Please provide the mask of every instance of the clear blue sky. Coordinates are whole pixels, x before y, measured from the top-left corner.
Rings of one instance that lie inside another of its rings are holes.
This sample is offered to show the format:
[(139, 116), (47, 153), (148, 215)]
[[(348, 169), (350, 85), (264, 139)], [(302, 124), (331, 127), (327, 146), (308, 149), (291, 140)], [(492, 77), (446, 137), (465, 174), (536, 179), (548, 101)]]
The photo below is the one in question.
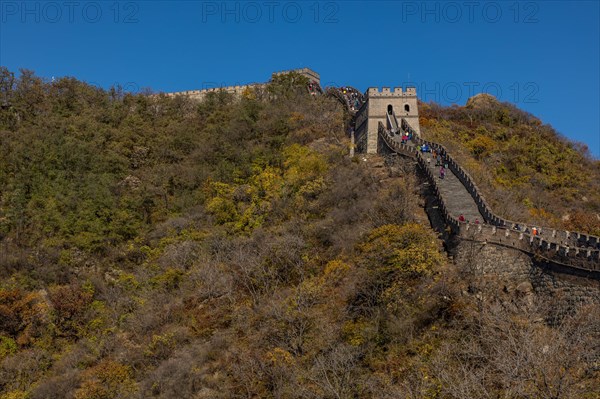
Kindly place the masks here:
[(362, 90), (372, 86), (416, 85), (421, 100), (463, 104), (471, 94), (486, 91), (538, 116), (569, 138), (586, 143), (596, 157), (600, 157), (600, 30), (600, 9), (598, 1), (469, 1), (443, 2), (403, 1), (373, 2), (351, 1), (288, 1), (284, 0), (239, 2), (205, 1), (164, 2), (160, 1), (16, 1), (0, 0), (0, 64), (14, 71), (25, 67), (44, 77), (72, 76), (105, 87), (118, 83), (133, 91), (146, 87), (159, 91), (174, 91), (264, 81), (268, 80), (272, 71), (308, 66), (321, 74), (323, 84), (352, 85)]

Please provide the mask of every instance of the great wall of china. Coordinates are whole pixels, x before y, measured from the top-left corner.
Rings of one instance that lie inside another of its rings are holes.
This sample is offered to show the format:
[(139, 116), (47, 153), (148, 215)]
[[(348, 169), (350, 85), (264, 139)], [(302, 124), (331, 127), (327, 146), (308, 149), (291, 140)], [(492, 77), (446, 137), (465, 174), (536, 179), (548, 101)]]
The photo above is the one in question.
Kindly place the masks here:
[[(531, 227), (524, 223), (507, 220), (495, 214), (472, 178), (442, 145), (423, 139), (420, 132), (416, 90), (412, 88), (379, 89), (370, 87), (364, 95), (352, 87), (333, 88), (318, 91), (337, 98), (345, 107), (351, 117), (352, 132), (351, 137), (358, 153), (393, 153), (415, 160), (419, 168), (425, 175), (439, 204), (438, 209), (454, 238), (488, 244), (520, 251), (537, 260), (556, 266), (562, 271), (600, 281), (600, 238), (584, 233), (567, 231), (538, 226), (540, 234), (533, 234)], [(436, 178), (428, 154), (420, 152), (417, 147), (426, 144), (443, 156), (448, 164), (449, 173), (446, 179)], [(264, 87), (265, 83), (225, 88), (171, 93), (167, 95), (183, 95), (202, 100), (208, 93), (220, 90), (238, 95), (251, 88)], [(307, 68), (293, 70), (308, 78), (311, 83), (319, 85), (320, 79), (317, 73)], [(400, 136), (410, 133), (412, 138), (409, 142), (401, 143)], [(471, 214), (470, 221), (459, 221), (459, 214)], [(273, 75), (289, 72), (284, 70)], [(479, 218), (478, 223), (473, 222), (475, 218)]]
[(379, 124), (379, 134), (382, 140), (391, 151), (416, 159), (420, 167), (425, 173), (436, 194), (437, 199), (440, 205), (440, 210), (447, 224), (455, 234), (463, 238), (510, 247), (526, 252), (533, 256), (541, 257), (559, 265), (576, 268), (600, 277), (600, 238), (591, 235), (547, 228), (541, 228), (543, 235), (534, 235), (526, 223), (518, 223), (504, 219), (494, 214), (471, 177), (452, 157), (442, 145), (418, 138), (414, 140), (417, 145), (426, 144), (435, 149), (447, 159), (450, 171), (460, 180), (464, 189), (472, 198), (482, 219), (482, 223), (460, 222), (458, 216), (465, 208), (455, 209), (447, 205), (441, 187), (446, 182), (436, 178), (431, 166), (426, 160), (427, 156), (418, 151), (416, 147), (406, 144), (398, 143), (384, 126)]

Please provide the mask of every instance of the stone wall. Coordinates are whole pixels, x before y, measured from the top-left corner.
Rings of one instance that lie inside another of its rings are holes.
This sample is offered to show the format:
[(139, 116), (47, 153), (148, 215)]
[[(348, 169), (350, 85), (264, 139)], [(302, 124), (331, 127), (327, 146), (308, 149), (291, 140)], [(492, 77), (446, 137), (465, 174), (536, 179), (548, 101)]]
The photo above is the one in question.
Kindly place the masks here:
[(474, 276), (483, 281), (491, 282), (506, 292), (516, 292), (522, 295), (534, 293), (541, 296), (556, 298), (569, 304), (584, 303), (600, 303), (600, 281), (555, 270), (552, 265), (533, 259), (525, 253), (516, 249), (468, 240), (462, 240), (452, 251), (453, 259), (456, 266), (463, 272)]
[(360, 153), (377, 153), (377, 146), (371, 145), (369, 148), (368, 137), (369, 136), (368, 129), (369, 105), (369, 100), (367, 96), (366, 100), (358, 111), (355, 117), (355, 135), (356, 151)]
[(596, 272), (600, 277), (600, 272), (599, 251), (592, 250), (588, 248), (584, 249), (577, 247), (573, 248), (550, 241), (538, 235), (529, 234), (511, 229), (499, 227), (493, 225), (485, 224), (474, 225), (467, 223), (461, 223), (460, 230), (460, 236), (467, 238), (471, 238), (478, 241), (508, 246), (527, 252), (539, 258), (547, 259), (559, 264), (592, 272)]
[(178, 95), (186, 96), (192, 99), (197, 100), (202, 100), (210, 93), (217, 93), (221, 91), (231, 94), (237, 97), (241, 96), (251, 90), (259, 90), (264, 88), (267, 84), (261, 84), (255, 83), (253, 84), (244, 85), (228, 86), (230, 87), (213, 88), (201, 90), (192, 90), (179, 92), (165, 93), (168, 96), (180, 96)]
[[(187, 96), (195, 100), (203, 100), (209, 93), (213, 93), (223, 91), (238, 97), (251, 90), (258, 90), (266, 88), (266, 83), (251, 83), (253, 84), (242, 85), (228, 86), (198, 90), (191, 90), (178, 92), (164, 93), (168, 96), (175, 96), (180, 95)], [(320, 75), (316, 72), (308, 68), (297, 69), (277, 72), (273, 72), (272, 76), (275, 76), (292, 72), (298, 73), (306, 77), (312, 81), (316, 81), (320, 86)]]

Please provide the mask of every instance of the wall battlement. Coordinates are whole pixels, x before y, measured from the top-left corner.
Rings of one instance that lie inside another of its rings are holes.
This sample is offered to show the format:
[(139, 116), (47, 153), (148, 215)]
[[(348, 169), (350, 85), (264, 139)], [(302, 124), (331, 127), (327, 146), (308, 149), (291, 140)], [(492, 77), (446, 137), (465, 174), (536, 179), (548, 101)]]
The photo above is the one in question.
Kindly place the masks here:
[(367, 91), (368, 97), (416, 97), (416, 88), (412, 87), (407, 87), (405, 90), (401, 87), (396, 87), (392, 89), (389, 87), (382, 87), (381, 90), (376, 87), (370, 87)]
[(265, 84), (253, 83), (252, 84), (244, 85), (227, 86), (221, 87), (204, 89), (200, 90), (190, 90), (178, 92), (165, 93), (165, 95), (171, 97), (180, 95), (187, 96), (194, 99), (202, 99), (210, 93), (214, 93), (222, 91), (235, 95), (242, 95), (245, 90), (261, 88), (265, 86)]

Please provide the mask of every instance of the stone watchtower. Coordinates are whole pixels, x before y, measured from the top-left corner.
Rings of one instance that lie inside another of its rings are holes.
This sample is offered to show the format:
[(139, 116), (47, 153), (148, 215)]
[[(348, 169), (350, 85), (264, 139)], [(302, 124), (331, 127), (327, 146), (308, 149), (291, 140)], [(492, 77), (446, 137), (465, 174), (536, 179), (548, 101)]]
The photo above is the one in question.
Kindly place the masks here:
[(358, 153), (378, 153), (378, 127), (379, 121), (388, 128), (388, 114), (391, 116), (395, 115), (398, 124), (401, 125), (401, 119), (405, 119), (412, 128), (420, 135), (420, 130), (418, 112), (416, 89), (410, 86), (404, 90), (398, 87), (392, 90), (385, 86), (380, 92), (378, 88), (370, 88), (368, 89), (365, 101), (356, 115), (355, 132), (355, 141)]
[(305, 68), (300, 68), (296, 69), (277, 72), (275, 72), (271, 75), (275, 76), (285, 74), (292, 72), (295, 72), (309, 79), (310, 82), (315, 82), (320, 85), (320, 75), (316, 72), (309, 68), (303, 67)]

